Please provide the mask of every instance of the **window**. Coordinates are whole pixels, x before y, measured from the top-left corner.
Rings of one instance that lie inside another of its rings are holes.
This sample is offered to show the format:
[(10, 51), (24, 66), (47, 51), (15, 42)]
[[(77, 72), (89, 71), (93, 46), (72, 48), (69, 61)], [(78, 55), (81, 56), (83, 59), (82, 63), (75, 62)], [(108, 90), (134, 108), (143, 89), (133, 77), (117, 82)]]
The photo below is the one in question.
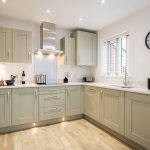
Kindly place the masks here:
[(128, 39), (129, 35), (125, 34), (126, 35), (121, 35), (106, 41), (105, 43), (104, 41), (104, 46), (102, 50), (102, 59), (101, 57), (102, 63), (101, 61), (102, 67), (102, 73), (103, 75), (114, 76), (120, 76), (124, 74), (124, 68), (127, 67), (127, 62), (128, 46)]

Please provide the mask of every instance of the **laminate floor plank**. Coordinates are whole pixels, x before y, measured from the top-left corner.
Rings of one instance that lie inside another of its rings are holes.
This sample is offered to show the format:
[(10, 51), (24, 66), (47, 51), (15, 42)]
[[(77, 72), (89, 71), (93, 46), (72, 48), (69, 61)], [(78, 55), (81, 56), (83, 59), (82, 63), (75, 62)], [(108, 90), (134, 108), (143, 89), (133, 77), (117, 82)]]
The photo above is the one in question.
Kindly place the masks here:
[(1, 135), (0, 136), (0, 150), (132, 150), (132, 149), (112, 136), (87, 121), (83, 119), (79, 120), (78, 120), (67, 122), (63, 122), (61, 123), (48, 126), (34, 128), (22, 131), (7, 134)]

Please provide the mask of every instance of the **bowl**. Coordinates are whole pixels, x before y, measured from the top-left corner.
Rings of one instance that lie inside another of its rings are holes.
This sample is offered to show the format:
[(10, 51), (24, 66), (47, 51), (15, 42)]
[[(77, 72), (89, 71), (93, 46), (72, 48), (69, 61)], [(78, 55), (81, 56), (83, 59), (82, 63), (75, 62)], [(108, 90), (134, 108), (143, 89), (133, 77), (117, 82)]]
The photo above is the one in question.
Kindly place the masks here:
[(15, 80), (11, 79), (9, 80), (5, 80), (5, 81), (7, 85), (7, 86), (14, 85)]

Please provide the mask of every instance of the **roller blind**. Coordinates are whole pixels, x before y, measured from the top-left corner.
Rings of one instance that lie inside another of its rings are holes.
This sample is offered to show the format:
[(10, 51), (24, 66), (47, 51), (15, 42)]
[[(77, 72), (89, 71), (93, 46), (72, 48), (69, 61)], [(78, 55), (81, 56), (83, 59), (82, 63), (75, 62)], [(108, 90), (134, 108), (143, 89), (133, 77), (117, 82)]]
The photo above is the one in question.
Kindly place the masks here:
[(128, 43), (129, 35), (127, 34), (125, 35), (121, 35), (111, 39), (112, 40), (105, 41), (105, 45), (104, 49), (105, 53), (102, 53), (105, 55), (102, 55), (104, 61), (103, 61), (102, 65), (104, 64), (103, 68), (105, 67), (104, 71), (103, 73), (107, 75), (114, 76), (120, 76), (124, 74), (124, 68), (126, 67), (128, 69), (127, 61), (129, 60), (127, 58), (128, 54)]

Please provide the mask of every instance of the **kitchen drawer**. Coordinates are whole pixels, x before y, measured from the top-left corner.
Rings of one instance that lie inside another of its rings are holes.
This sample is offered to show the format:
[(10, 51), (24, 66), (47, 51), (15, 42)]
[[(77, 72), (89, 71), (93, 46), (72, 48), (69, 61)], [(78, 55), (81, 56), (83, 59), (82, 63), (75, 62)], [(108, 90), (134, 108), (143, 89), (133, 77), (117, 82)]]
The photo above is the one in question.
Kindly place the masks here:
[(56, 105), (65, 105), (65, 93), (61, 93), (57, 94), (49, 94), (39, 95), (39, 107), (53, 106)]
[(98, 92), (100, 88), (95, 87), (91, 86), (86, 86), (83, 88), (87, 91), (96, 92)]
[(60, 105), (62, 106), (58, 106), (44, 107), (39, 109), (39, 119), (40, 121), (45, 120), (53, 119), (63, 117), (65, 116), (65, 105)]
[(40, 87), (39, 90), (39, 94), (50, 94), (53, 93), (51, 94), (65, 93), (65, 87), (63, 86), (54, 86), (50, 87)]

